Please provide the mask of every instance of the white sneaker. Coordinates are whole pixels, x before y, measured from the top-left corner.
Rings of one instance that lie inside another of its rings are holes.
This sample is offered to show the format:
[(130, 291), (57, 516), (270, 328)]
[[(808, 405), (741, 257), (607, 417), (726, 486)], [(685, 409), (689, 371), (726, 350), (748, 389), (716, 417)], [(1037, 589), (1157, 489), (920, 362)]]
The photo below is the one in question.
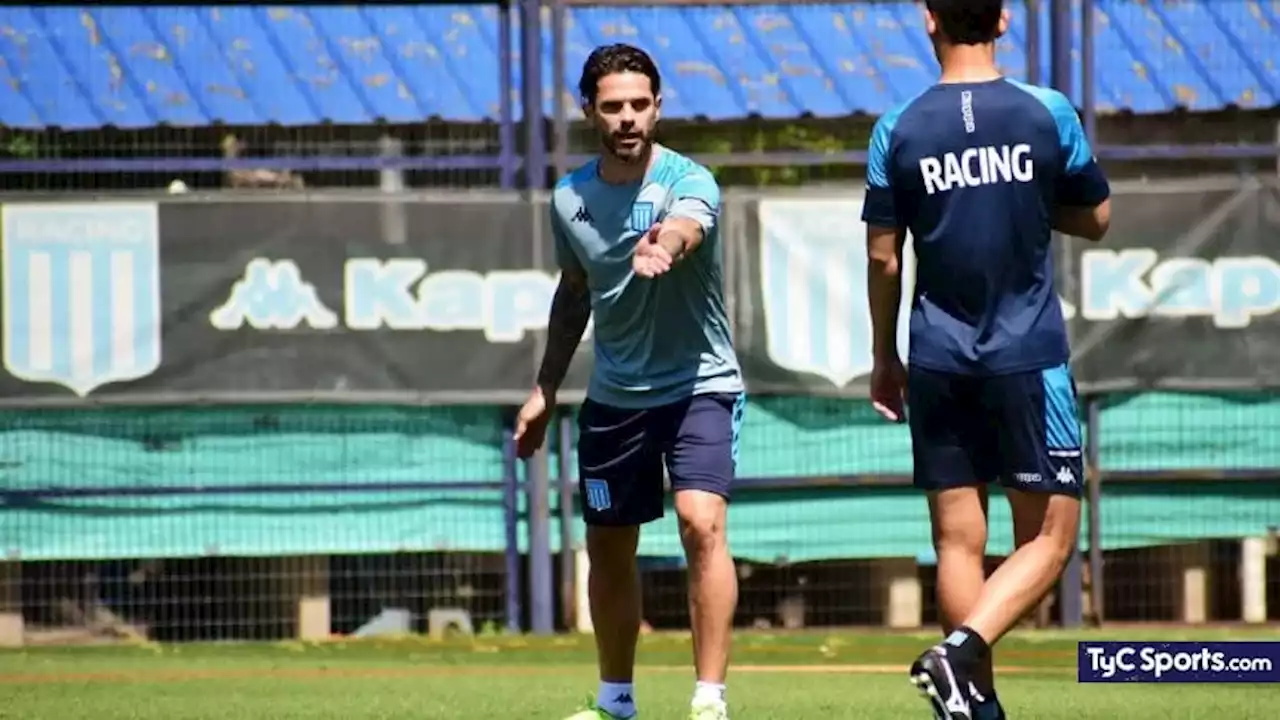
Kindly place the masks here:
[(722, 702), (708, 702), (692, 705), (688, 720), (728, 720), (727, 704)]

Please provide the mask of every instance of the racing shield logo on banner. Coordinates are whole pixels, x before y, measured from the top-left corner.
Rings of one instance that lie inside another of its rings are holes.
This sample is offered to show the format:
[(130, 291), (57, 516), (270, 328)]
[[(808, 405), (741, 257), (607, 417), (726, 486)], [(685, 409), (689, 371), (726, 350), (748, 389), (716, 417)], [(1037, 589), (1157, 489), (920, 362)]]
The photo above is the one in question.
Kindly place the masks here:
[[(865, 224), (861, 220), (862, 200), (762, 200), (759, 204), (761, 235), (759, 262), (767, 354), (773, 363), (790, 371), (818, 375), (840, 388), (871, 371), (873, 362), (871, 318), (867, 296), (867, 264)], [(908, 243), (903, 260), (903, 297), (899, 313), (899, 349), (905, 363), (914, 265)]]
[(81, 397), (108, 383), (132, 380), (147, 376), (159, 367), (161, 356), (161, 328), (158, 211), (155, 203), (21, 203), (2, 206), (3, 304), (3, 360), (6, 371), (27, 382), (50, 382), (65, 386)]

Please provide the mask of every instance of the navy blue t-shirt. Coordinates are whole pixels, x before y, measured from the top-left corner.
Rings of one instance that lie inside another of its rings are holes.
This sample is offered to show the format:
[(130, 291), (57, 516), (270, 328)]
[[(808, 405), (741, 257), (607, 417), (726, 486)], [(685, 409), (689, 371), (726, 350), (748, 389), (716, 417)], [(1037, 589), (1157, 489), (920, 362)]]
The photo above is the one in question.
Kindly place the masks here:
[(868, 164), (868, 183), (862, 220), (874, 226), (905, 228), (912, 234), (916, 259), (916, 281), (910, 321), (909, 364), (932, 370), (970, 375), (996, 375), (1038, 370), (1062, 364), (1070, 358), (1066, 328), (1055, 286), (1050, 242), (1052, 214), (1057, 206), (1097, 206), (1110, 195), (1109, 184), (1097, 164), (1074, 108), (1060, 92), (1004, 79), (983, 82), (938, 84), (880, 118), (872, 133)]

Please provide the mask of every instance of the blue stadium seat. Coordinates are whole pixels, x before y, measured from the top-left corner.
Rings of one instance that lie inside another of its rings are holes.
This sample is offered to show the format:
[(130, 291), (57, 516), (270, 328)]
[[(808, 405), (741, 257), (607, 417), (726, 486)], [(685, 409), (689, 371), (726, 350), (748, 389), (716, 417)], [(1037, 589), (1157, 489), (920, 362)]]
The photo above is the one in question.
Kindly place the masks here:
[(39, 127), (63, 123), (72, 128), (95, 127), (101, 124), (71, 75), (45, 36), (44, 29), (27, 8), (15, 6), (0, 7), (0, 60), (5, 82), (0, 83), (0, 123), (12, 127)]
[[(499, 19), (496, 7), (472, 5), (143, 7), (0, 7), (0, 124), (18, 129), (279, 124), (283, 125), (409, 123), (431, 118), (474, 123), (499, 118)], [(665, 76), (668, 118), (838, 117), (856, 113), (879, 114), (929, 85), (936, 66), (915, 4), (843, 2), (830, 4), (652, 7), (585, 7), (569, 9), (563, 97), (552, 97), (549, 27), (543, 27), (544, 113), (550, 115), (557, 101), (576, 116), (578, 72), (591, 49), (600, 44), (626, 40), (651, 50)], [(1280, 14), (1271, 2), (1204, 0), (1097, 0), (1097, 105), (1103, 111), (1164, 112), (1178, 107), (1200, 112), (1228, 107), (1265, 108), (1280, 105)], [(1011, 31), (999, 46), (999, 63), (1011, 77), (1026, 78), (1028, 18), (1021, 3), (1013, 3)], [(519, 55), (519, 21), (513, 17), (513, 57)], [(1041, 37), (1048, 43), (1048, 18), (1040, 17)], [(1047, 51), (1040, 56), (1041, 77), (1047, 77)], [(1080, 77), (1069, 94), (1080, 102)], [(1073, 54), (1079, 58), (1080, 37), (1077, 29)], [(522, 115), (517, 92), (512, 112)]]
[[(235, 59), (211, 32), (209, 12), (190, 7), (170, 6), (144, 10), (135, 10), (134, 17), (148, 17), (148, 26), (156, 29), (157, 43), (153, 50), (169, 63), (185, 84), (185, 91), (204, 117), (191, 124), (205, 124), (211, 119), (220, 119), (224, 122), (235, 125), (260, 122), (263, 116), (271, 117), (279, 114), (278, 109), (268, 113), (260, 103), (261, 97), (247, 92), (240, 77), (253, 74), (242, 59)], [(99, 14), (110, 16), (117, 15), (108, 8), (105, 13), (99, 9)], [(302, 105), (302, 98), (294, 92), (295, 103)]]
[[(487, 118), (497, 119), (500, 114), (498, 15), (492, 6), (438, 6), (416, 5), (411, 10), (426, 40), (436, 53), (417, 55), (408, 72), (414, 72), (433, 63), (440, 63), (466, 103), (459, 105), (441, 104), (433, 115), (446, 120), (463, 121), (479, 121)], [(364, 10), (371, 18), (395, 9), (368, 5)]]
[[(366, 124), (374, 122), (379, 116), (368, 93), (363, 92), (363, 73), (352, 64), (344, 61), (339, 45), (364, 44), (369, 32), (363, 25), (358, 13), (353, 12), (340, 19), (344, 22), (327, 25), (318, 22), (318, 16), (343, 11), (339, 8), (319, 8), (271, 7), (255, 6), (246, 9), (271, 37), (275, 51), (292, 74), (294, 81), (302, 86), (320, 115), (324, 118), (340, 124)], [(399, 108), (393, 114), (400, 115)]]
[[(66, 7), (31, 7), (27, 8), (6, 8), (6, 19), (12, 21), (14, 31), (26, 39), (29, 47), (38, 45), (41, 50), (39, 60), (29, 56), (25, 69), (28, 79), (23, 88), (47, 111), (45, 122), (61, 124), (64, 118), (73, 126), (88, 127), (111, 125), (130, 127), (156, 125), (157, 121), (150, 104), (140, 97), (133, 80), (137, 72), (132, 68), (134, 56), (124, 55), (106, 46), (92, 14), (85, 9)], [(54, 79), (64, 73), (72, 82), (54, 84)], [(20, 58), (25, 53), (22, 46), (11, 51)]]
[(244, 92), (258, 112), (257, 124), (278, 123), (282, 125), (314, 124), (323, 120), (307, 86), (301, 82), (282, 60), (270, 31), (259, 24), (252, 9), (228, 5), (221, 7), (194, 11), (227, 62), (233, 68)]
[[(628, 25), (651, 46), (667, 86), (664, 90), (664, 114), (669, 117), (702, 117), (713, 120), (739, 117), (745, 102), (743, 92), (737, 78), (727, 73), (697, 27), (687, 22), (684, 13), (674, 17), (663, 8), (634, 8), (627, 13)], [(587, 41), (566, 68), (568, 87), (575, 87), (583, 63), (594, 46), (619, 39), (609, 36), (608, 29), (617, 25), (617, 11), (603, 9), (585, 9), (574, 14), (586, 32)]]
[(1024, 81), (1028, 78), (1027, 33), (1027, 15), (1021, 2), (1010, 5), (1010, 28), (997, 44), (997, 64), (1005, 75), (1017, 80)]
[[(1172, 28), (1157, 9), (1158, 4), (1149, 5), (1133, 3), (1128, 0), (1099, 0), (1099, 12), (1110, 21), (1106, 23), (1135, 59), (1134, 73), (1144, 78), (1160, 94), (1160, 107), (1181, 107), (1198, 111), (1220, 108), (1226, 104), (1216, 82), (1208, 77), (1192, 50), (1181, 40), (1182, 35)], [(1123, 74), (1123, 67), (1116, 70)]]
[(1208, 80), (1215, 84), (1222, 103), (1247, 108), (1273, 107), (1280, 103), (1280, 70), (1277, 66), (1275, 47), (1277, 36), (1273, 18), (1268, 20), (1263, 13), (1264, 3), (1257, 2), (1203, 3), (1174, 4), (1153, 7), (1198, 66), (1198, 71), (1207, 75)]

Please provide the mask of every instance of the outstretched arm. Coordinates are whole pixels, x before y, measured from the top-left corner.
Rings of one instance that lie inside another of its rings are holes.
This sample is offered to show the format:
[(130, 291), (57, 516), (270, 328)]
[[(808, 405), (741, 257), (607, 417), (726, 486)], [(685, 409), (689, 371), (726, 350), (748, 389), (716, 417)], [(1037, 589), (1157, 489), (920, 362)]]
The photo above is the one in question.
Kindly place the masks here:
[(720, 190), (714, 177), (706, 168), (697, 167), (676, 182), (672, 188), (673, 201), (666, 218), (660, 227), (656, 241), (668, 252), (674, 263), (694, 253), (714, 230), (718, 222), (720, 210)]
[(696, 221), (686, 217), (667, 218), (660, 226), (656, 240), (668, 253), (672, 259), (672, 263), (678, 262), (688, 255), (693, 253), (703, 241), (705, 236), (702, 225)]

